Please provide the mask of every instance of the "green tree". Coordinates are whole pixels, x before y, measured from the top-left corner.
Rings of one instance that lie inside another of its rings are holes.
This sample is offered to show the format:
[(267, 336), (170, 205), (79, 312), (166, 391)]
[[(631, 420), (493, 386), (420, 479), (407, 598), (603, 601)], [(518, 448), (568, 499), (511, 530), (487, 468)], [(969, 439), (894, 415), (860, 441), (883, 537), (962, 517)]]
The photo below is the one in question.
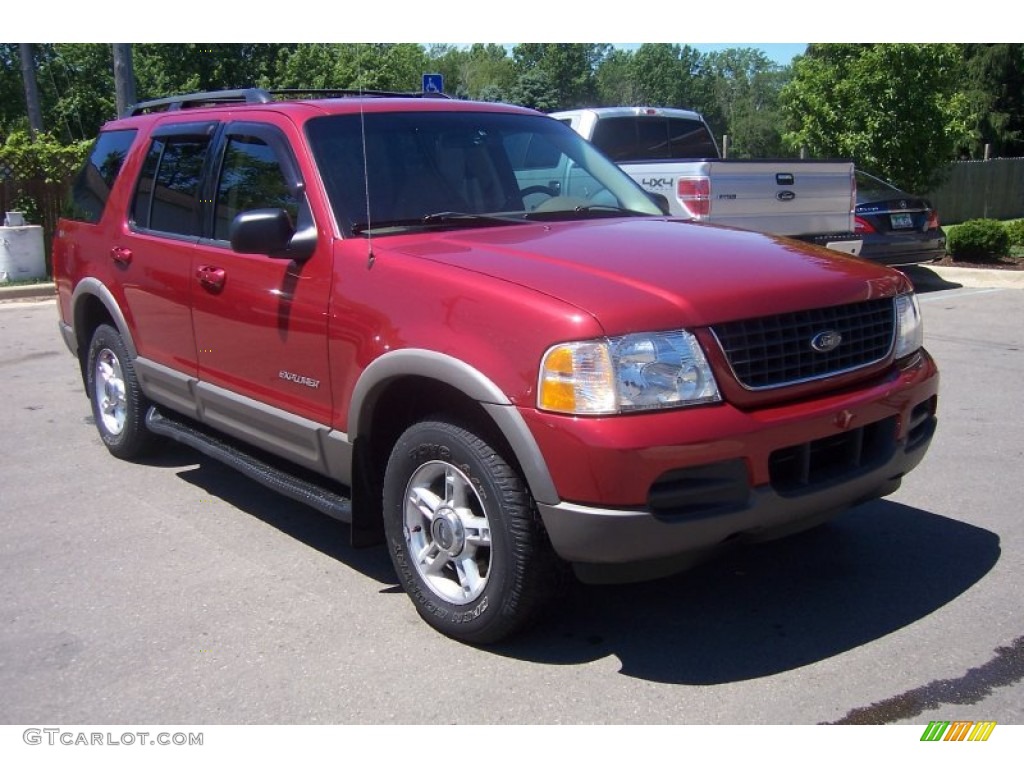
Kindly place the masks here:
[(156, 98), (189, 92), (273, 85), (280, 58), (297, 49), (297, 45), (269, 44), (237, 44), (190, 43), (186, 44), (137, 44), (132, 47), (137, 88), (140, 99)]
[(28, 124), (24, 92), (22, 81), (18, 44), (3, 42), (0, 46), (0, 140), (16, 129), (27, 130)]
[(495, 44), (475, 44), (467, 48), (448, 45), (443, 46), (435, 45), (430, 47), (427, 52), (434, 70), (443, 74), (445, 78), (445, 89), (449, 94), (458, 98), (478, 99), (492, 101), (502, 101), (517, 79), (512, 60), (503, 46)]
[(40, 89), (45, 93), (44, 102), (47, 129), (66, 142), (93, 139), (103, 123), (117, 116), (114, 86), (112, 47), (108, 44), (57, 44), (44, 47), (39, 67)]
[(744, 158), (782, 156), (783, 152), (779, 98), (781, 90), (789, 75), (789, 70), (773, 63), (761, 50), (750, 48), (730, 48), (708, 54), (704, 59), (701, 69), (707, 96), (704, 113), (716, 135), (728, 134), (730, 138), (730, 156)]
[(614, 49), (602, 61), (596, 72), (597, 103), (604, 106), (637, 105), (641, 102), (633, 75), (633, 51), (621, 49)]
[(1024, 155), (1024, 44), (966, 44), (962, 46), (964, 55), (963, 87), (971, 113), (970, 122), (973, 134), (969, 143), (964, 146), (964, 152), (974, 158), (983, 158), (985, 145), (989, 145), (991, 156), (1014, 157)]
[(633, 55), (632, 68), (632, 77), (636, 85), (638, 104), (695, 109), (703, 107), (705, 88), (700, 76), (701, 56), (693, 47), (659, 43), (641, 45)]
[[(111, 46), (107, 44), (35, 44), (34, 49), (34, 64), (42, 108), (44, 130), (53, 138), (65, 143), (94, 137), (100, 125), (115, 116)], [(0, 137), (28, 126), (17, 44), (1, 44), (0, 49)]]
[(791, 148), (806, 148), (813, 156), (852, 157), (859, 166), (878, 174), (911, 191), (925, 191), (932, 187), (969, 132), (967, 102), (959, 88), (960, 50), (954, 44), (814, 44), (793, 63), (793, 80), (782, 90), (783, 108), (789, 130), (783, 138)]
[(557, 108), (566, 109), (595, 104), (597, 93), (596, 71), (611, 49), (611, 45), (592, 43), (528, 43), (515, 46), (513, 53), (516, 69), (520, 78), (538, 71), (544, 74), (557, 95)]
[(560, 108), (560, 103), (557, 91), (547, 74), (541, 70), (528, 71), (521, 75), (508, 93), (509, 102), (522, 106), (546, 112), (554, 111)]
[(277, 81), (284, 88), (325, 88), (383, 90), (388, 91), (419, 91), (422, 75), (430, 69), (430, 61), (423, 47), (413, 43), (360, 43), (356, 44), (313, 44), (297, 46), (295, 50), (285, 52), (278, 56)]

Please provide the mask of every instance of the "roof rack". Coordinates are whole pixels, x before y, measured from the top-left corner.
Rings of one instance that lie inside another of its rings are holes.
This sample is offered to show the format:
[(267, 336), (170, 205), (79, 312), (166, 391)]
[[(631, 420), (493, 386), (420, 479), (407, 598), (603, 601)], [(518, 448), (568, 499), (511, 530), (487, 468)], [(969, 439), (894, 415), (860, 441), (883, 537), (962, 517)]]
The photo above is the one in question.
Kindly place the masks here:
[(447, 95), (435, 92), (399, 92), (358, 89), (276, 89), (246, 88), (185, 94), (140, 102), (128, 108), (123, 116), (134, 116), (152, 112), (171, 111), (232, 103), (265, 104), (278, 100), (287, 100), (301, 98), (330, 98), (359, 96), (366, 97), (401, 98), (451, 98)]

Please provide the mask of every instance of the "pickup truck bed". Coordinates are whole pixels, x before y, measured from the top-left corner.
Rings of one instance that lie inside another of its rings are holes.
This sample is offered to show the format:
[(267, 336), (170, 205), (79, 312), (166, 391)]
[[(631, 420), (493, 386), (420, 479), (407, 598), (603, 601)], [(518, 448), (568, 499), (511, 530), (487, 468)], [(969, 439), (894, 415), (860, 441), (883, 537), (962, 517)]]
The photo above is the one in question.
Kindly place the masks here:
[(717, 144), (699, 113), (683, 110), (630, 107), (613, 107), (552, 113), (606, 154), (647, 191), (665, 196), (672, 216), (815, 241), (848, 252), (856, 252), (859, 239), (853, 235), (856, 194), (854, 164), (848, 161), (783, 159), (775, 160), (727, 160), (719, 158)]

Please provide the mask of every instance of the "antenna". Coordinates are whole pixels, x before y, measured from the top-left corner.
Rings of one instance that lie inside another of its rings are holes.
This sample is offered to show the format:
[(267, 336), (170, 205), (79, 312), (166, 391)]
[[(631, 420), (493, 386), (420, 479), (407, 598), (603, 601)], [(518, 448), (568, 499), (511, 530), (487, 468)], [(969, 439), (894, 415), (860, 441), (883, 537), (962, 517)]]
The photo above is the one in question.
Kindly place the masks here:
[(371, 207), (368, 162), (368, 151), (366, 133), (364, 103), (362, 96), (364, 77), (362, 66), (362, 59), (361, 55), (358, 59), (359, 73), (359, 81), (358, 85), (360, 96), (359, 112), (360, 116), (360, 132), (362, 144), (365, 200), (366, 201), (367, 270), (372, 269), (375, 261), (375, 255), (373, 251)]

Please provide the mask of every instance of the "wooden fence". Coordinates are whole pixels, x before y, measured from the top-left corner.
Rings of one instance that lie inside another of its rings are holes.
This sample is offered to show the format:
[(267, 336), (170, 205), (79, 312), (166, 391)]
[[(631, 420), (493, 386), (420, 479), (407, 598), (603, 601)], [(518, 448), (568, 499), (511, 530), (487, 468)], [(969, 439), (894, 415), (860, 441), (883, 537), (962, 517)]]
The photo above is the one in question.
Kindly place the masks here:
[(26, 215), (27, 223), (41, 225), (43, 229), (47, 271), (49, 274), (52, 237), (77, 171), (78, 161), (74, 160), (73, 167), (69, 159), (68, 167), (61, 170), (54, 181), (46, 181), (36, 169), (15, 167), (0, 163), (0, 224), (3, 220), (3, 212), (22, 209)]
[(1013, 219), (1024, 218), (1024, 158), (1002, 158), (983, 161), (968, 161), (952, 163), (948, 178), (940, 187), (929, 193), (928, 197), (938, 210), (942, 224), (953, 224), (976, 218)]

